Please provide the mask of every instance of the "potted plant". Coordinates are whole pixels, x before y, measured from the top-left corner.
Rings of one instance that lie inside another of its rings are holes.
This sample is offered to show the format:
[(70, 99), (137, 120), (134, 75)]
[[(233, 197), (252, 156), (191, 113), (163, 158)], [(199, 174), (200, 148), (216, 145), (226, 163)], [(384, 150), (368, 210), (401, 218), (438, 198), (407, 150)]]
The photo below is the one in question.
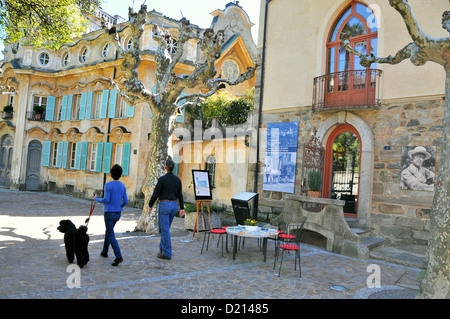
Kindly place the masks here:
[(41, 106), (37, 105), (33, 107), (34, 115), (35, 115), (35, 119), (39, 120), (39, 118), (40, 120), (42, 115), (45, 110), (45, 108)]
[(313, 197), (319, 197), (321, 196), (321, 192), (320, 192), (322, 180), (321, 179), (321, 174), (319, 170), (315, 169), (312, 170), (308, 172), (308, 188), (309, 188), (308, 192), (308, 196)]
[(258, 227), (257, 225), (257, 221), (255, 220), (250, 219), (246, 219), (244, 222), (245, 227), (247, 231), (256, 231)]
[(3, 109), (4, 115), (3, 113), (3, 118), (7, 119), (8, 118), (12, 118), (13, 110), (13, 106), (11, 105), (6, 105), (6, 107), (5, 105)]

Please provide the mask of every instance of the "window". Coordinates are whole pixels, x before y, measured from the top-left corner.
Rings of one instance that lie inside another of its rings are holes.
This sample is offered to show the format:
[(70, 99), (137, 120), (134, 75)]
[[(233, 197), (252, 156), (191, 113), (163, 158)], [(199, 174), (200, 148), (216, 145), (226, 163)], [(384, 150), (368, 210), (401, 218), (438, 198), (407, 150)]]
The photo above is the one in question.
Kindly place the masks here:
[(58, 146), (58, 142), (52, 142), (52, 146), (51, 161), (51, 165), (52, 167), (56, 167), (57, 165)]
[(114, 159), (114, 163), (119, 165), (122, 166), (123, 150), (123, 144), (116, 144), (115, 155)]
[(69, 53), (65, 52), (67, 53), (64, 53), (62, 57), (61, 62), (62, 67), (66, 67), (68, 64), (69, 57)]
[(108, 56), (110, 49), (110, 44), (108, 43), (104, 45), (102, 49), (102, 57), (106, 58)]
[(57, 102), (56, 106), (57, 104), (56, 119), (54, 120), (58, 121), (61, 121), (61, 117), (62, 109), (63, 98), (62, 97), (58, 97), (60, 98), (57, 98)]
[(73, 142), (75, 143), (70, 143), (69, 148), (69, 168), (71, 169), (75, 169), (76, 153), (77, 143)]
[(78, 94), (74, 96), (74, 103), (72, 107), (72, 118), (73, 120), (77, 120), (80, 119), (81, 98), (81, 94)]
[(126, 102), (121, 98), (120, 97), (120, 101), (118, 105), (119, 107), (117, 114), (118, 119), (119, 118), (123, 118), (127, 116), (127, 108), (128, 106)]
[(178, 46), (177, 45), (177, 41), (172, 35), (167, 41), (168, 50), (171, 54), (175, 54), (177, 51)]
[(81, 63), (87, 62), (86, 61), (88, 57), (88, 50), (87, 48), (83, 48), (81, 52), (80, 57), (79, 59)]
[(127, 42), (126, 47), (127, 50), (131, 50), (131, 49), (133, 45), (133, 41), (131, 37), (130, 38)]
[(223, 73), (226, 78), (230, 81), (234, 81), (239, 77), (240, 73), (239, 67), (237, 63), (235, 61), (231, 60), (226, 60), (223, 65), (222, 70)]
[(96, 169), (97, 156), (97, 152), (98, 144), (96, 143), (92, 143), (94, 144), (91, 144), (90, 156), (89, 161), (89, 170), (91, 171), (95, 171)]
[(48, 54), (44, 52), (39, 55), (39, 64), (42, 66), (47, 66), (45, 65), (49, 64), (50, 58)]
[(95, 92), (95, 97), (93, 106), (93, 110), (92, 117), (95, 119), (99, 119), (101, 114), (102, 98), (103, 94), (100, 90), (100, 92)]
[(34, 96), (33, 99), (33, 112), (38, 113), (36, 110), (39, 108), (43, 108), (45, 110), (47, 103), (47, 97), (41, 96)]
[(206, 168), (208, 171), (209, 176), (210, 178), (210, 182), (213, 188), (215, 185), (215, 174), (216, 164), (216, 160), (214, 156), (211, 155), (207, 157), (206, 162)]
[[(362, 4), (353, 1), (340, 15), (333, 25), (329, 35), (327, 46), (328, 50), (327, 55), (327, 72), (331, 73), (350, 70), (366, 70), (359, 63), (359, 57), (355, 56), (344, 49), (340, 45), (341, 40), (345, 38), (349, 39), (353, 48), (362, 53), (367, 54), (377, 54), (377, 29), (376, 20), (374, 23), (374, 16), (371, 10)], [(339, 89), (344, 90), (348, 85), (342, 83)], [(376, 68), (376, 64), (372, 64), (372, 68)], [(345, 82), (342, 78), (341, 80)]]

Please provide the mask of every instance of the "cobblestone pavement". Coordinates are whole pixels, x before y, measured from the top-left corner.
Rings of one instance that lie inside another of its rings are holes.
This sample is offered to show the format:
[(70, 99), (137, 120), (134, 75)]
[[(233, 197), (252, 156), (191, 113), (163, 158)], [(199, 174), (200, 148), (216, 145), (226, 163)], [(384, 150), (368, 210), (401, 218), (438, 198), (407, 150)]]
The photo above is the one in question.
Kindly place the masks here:
[[(421, 270), (375, 260), (358, 260), (327, 252), (321, 248), (304, 244), (301, 253), (302, 279), (295, 270), (293, 255), (285, 255), (281, 276), (278, 278), (278, 266), (273, 270), (274, 245), (270, 240), (268, 244), (267, 262), (263, 262), (263, 256), (255, 240), (247, 239), (244, 249), (237, 252), (236, 259), (232, 260), (231, 250), (222, 257), (220, 245), (216, 247), (217, 237), (210, 242), (209, 250), (200, 255), (203, 233), (198, 239), (184, 229), (184, 220), (176, 217), (172, 229), (173, 258), (169, 261), (156, 258), (160, 237), (132, 231), (142, 210), (126, 207), (115, 228), (124, 260), (118, 267), (112, 267), (113, 253), (106, 259), (99, 255), (103, 242), (104, 227), (102, 207), (97, 206), (89, 224), (90, 245), (89, 243), (90, 261), (81, 271), (79, 277), (68, 266), (63, 243), (63, 234), (56, 229), (61, 219), (71, 219), (77, 226), (83, 224), (89, 213), (90, 201), (51, 193), (14, 191), (0, 188), (0, 299), (36, 298), (41, 299), (61, 299), (72, 298), (87, 299), (134, 298), (167, 299), (284, 299), (368, 299), (372, 293), (384, 289), (400, 289), (409, 293), (397, 295), (413, 298), (418, 288), (418, 278)], [(381, 288), (368, 288), (376, 272), (368, 265), (379, 265)], [(331, 285), (342, 285), (348, 289), (342, 291), (332, 290)], [(80, 278), (80, 288), (68, 288), (77, 282), (74, 278)]]

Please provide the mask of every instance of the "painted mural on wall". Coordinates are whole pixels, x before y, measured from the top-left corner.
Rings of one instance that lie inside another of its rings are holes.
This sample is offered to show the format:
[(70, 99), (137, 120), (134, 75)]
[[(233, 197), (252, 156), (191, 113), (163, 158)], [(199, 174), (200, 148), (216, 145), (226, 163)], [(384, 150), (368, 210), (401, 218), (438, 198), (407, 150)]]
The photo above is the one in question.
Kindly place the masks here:
[(298, 122), (289, 122), (285, 123), (269, 123), (267, 129), (267, 146), (265, 156), (264, 179), (263, 186), (263, 190), (290, 193), (294, 193), (295, 176), (297, 152), (298, 130)]
[(400, 185), (402, 189), (418, 190), (425, 191), (434, 191), (435, 173), (436, 166), (435, 161), (436, 147), (432, 146), (404, 146), (402, 149), (402, 169)]

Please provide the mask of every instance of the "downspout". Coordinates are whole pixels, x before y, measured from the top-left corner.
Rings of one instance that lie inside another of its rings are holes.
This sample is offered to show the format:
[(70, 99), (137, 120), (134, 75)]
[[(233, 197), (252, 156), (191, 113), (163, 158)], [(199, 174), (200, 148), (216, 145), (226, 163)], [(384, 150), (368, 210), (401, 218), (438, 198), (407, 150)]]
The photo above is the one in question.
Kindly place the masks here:
[(266, 44), (267, 19), (268, 15), (268, 6), (271, 0), (266, 0), (265, 5), (263, 32), (262, 56), (261, 73), (261, 77), (260, 94), (258, 116), (257, 132), (256, 155), (255, 180), (254, 181), (254, 193), (258, 193), (258, 182), (259, 164), (260, 142), (260, 130), (262, 119), (261, 121), (262, 115), (262, 110), (264, 90), (264, 85), (265, 79), (264, 79)]

